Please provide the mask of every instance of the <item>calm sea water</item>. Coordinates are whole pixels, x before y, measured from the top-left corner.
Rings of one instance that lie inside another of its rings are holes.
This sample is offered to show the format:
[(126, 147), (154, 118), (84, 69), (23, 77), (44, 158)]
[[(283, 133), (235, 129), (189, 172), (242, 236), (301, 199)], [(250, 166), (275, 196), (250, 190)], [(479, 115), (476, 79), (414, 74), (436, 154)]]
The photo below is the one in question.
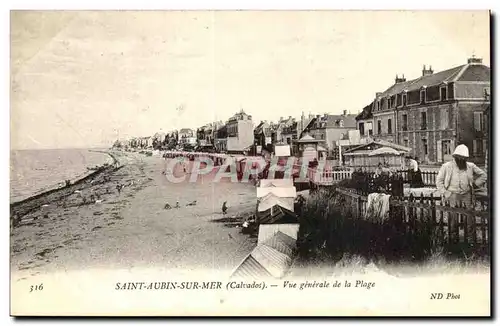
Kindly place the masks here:
[(90, 172), (87, 168), (102, 164), (106, 162), (112, 162), (110, 156), (105, 153), (96, 152), (86, 149), (57, 149), (53, 150), (15, 150), (11, 151), (10, 165), (10, 202), (15, 202), (44, 191), (53, 188), (67, 180), (72, 180), (82, 177)]

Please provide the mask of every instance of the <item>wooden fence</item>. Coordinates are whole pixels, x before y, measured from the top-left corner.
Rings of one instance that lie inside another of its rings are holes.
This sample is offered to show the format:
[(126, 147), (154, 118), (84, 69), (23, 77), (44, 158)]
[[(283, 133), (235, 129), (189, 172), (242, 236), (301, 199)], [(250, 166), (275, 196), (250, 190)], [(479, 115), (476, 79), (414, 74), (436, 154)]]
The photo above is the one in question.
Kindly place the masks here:
[(330, 170), (318, 171), (314, 168), (309, 168), (307, 175), (308, 179), (314, 183), (320, 185), (332, 185), (346, 179), (350, 179), (352, 175), (353, 171), (348, 169), (344, 170)]
[[(475, 199), (471, 207), (467, 207), (462, 203), (455, 207), (431, 197), (414, 197), (412, 194), (409, 198), (391, 197), (389, 204), (389, 211), (386, 223), (390, 223), (400, 233), (406, 235), (410, 238), (414, 235), (426, 233), (430, 235), (428, 245), (432, 247), (441, 246), (452, 250), (463, 250), (464, 247), (475, 252), (483, 254), (489, 254), (490, 234), (490, 217), (489, 200), (483, 197)], [(353, 189), (346, 189), (338, 188), (334, 191), (343, 198), (344, 208), (353, 218), (366, 219), (368, 196)]]
[[(428, 171), (421, 171), (422, 179), (423, 182), (425, 186), (430, 186), (434, 187), (436, 184), (436, 180), (438, 172)], [(400, 174), (404, 181), (405, 182), (409, 182), (409, 175), (408, 170), (400, 170), (396, 173)]]
[[(338, 170), (331, 170), (317, 171), (316, 168), (309, 168), (308, 171), (307, 176), (309, 180), (318, 185), (332, 185), (337, 183), (343, 180), (351, 178), (354, 172), (352, 169)], [(437, 172), (427, 171), (422, 171), (421, 173), (424, 186), (431, 187), (435, 187), (436, 184)], [(398, 170), (395, 174), (401, 177), (403, 183), (409, 183), (409, 174), (407, 170)], [(364, 172), (368, 175), (373, 179), (374, 179), (375, 172)]]

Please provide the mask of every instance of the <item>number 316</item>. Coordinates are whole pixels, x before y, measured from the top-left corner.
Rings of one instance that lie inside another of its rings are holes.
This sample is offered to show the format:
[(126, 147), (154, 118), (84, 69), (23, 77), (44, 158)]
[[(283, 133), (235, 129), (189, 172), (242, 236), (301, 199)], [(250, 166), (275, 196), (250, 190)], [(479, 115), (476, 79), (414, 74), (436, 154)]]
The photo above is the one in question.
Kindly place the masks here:
[(39, 291), (43, 290), (43, 283), (39, 285), (31, 285), (30, 289), (30, 293), (34, 291)]

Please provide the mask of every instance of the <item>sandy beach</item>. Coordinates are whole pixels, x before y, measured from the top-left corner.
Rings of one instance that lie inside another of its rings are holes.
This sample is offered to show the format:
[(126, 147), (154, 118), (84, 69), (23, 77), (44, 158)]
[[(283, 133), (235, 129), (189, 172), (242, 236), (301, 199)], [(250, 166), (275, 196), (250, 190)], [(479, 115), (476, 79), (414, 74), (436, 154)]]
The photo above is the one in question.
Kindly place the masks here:
[[(256, 240), (240, 233), (240, 229), (229, 223), (220, 222), (222, 215), (221, 208), (223, 201), (228, 201), (228, 218), (252, 212), (255, 207), (255, 187), (248, 183), (210, 182), (214, 174), (205, 176), (195, 183), (184, 182), (176, 184), (169, 182), (164, 174), (167, 162), (159, 157), (147, 157), (141, 154), (116, 152), (115, 156), (124, 167), (114, 172), (99, 176), (82, 190), (62, 200), (41, 208), (23, 217), (23, 222), (11, 232), (11, 269), (12, 281), (26, 280), (33, 276), (41, 276), (47, 273), (88, 269), (121, 269), (148, 268), (175, 269), (232, 270), (254, 247)], [(180, 208), (164, 209), (166, 203), (174, 206), (178, 200)], [(119, 184), (125, 185), (119, 193), (115, 186)], [(198, 200), (195, 206), (185, 206), (194, 200)], [(101, 200), (89, 202), (91, 195)]]

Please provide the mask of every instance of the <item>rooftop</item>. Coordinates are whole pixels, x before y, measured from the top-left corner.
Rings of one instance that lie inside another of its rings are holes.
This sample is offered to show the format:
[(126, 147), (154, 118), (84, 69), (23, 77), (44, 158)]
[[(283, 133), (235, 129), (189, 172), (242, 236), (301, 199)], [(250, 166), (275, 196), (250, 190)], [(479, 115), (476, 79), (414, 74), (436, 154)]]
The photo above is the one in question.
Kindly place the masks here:
[(442, 71), (436, 73), (428, 74), (412, 80), (396, 83), (380, 94), (378, 95), (381, 97), (386, 97), (394, 95), (406, 90), (407, 91), (420, 90), (423, 86), (427, 87), (449, 82), (462, 81), (490, 81), (490, 67), (484, 66), (479, 58), (472, 61), (469, 59), (468, 63)]

